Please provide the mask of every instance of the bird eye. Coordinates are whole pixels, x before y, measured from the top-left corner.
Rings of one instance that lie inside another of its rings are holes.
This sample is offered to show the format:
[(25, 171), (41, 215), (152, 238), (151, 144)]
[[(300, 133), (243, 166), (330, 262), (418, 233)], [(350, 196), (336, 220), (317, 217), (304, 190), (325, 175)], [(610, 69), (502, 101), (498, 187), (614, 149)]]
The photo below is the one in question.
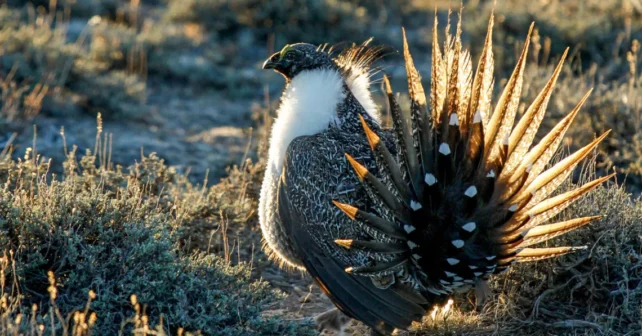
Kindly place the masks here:
[(279, 58), (281, 60), (288, 56), (292, 57), (291, 56), (295, 50), (294, 49), (291, 45), (287, 45), (281, 50)]

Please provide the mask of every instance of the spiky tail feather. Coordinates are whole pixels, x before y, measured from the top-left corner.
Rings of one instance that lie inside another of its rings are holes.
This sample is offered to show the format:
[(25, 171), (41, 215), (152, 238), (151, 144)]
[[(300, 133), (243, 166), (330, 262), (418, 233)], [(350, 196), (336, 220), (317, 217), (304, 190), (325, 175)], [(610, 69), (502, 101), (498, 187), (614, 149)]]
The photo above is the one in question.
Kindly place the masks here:
[(546, 170), (546, 166), (558, 148), (567, 129), (588, 95), (537, 144), (531, 147), (566, 56), (565, 52), (548, 82), (514, 127), (514, 122), (519, 103), (532, 26), (515, 69), (491, 114), (491, 100), (493, 80), (492, 28), (494, 19), (491, 15), (484, 47), (474, 77), (468, 52), (461, 49), (460, 24), (454, 37), (448, 35), (443, 54), (437, 41), (437, 22), (433, 36), (431, 97), (429, 113), (419, 73), (414, 66), (404, 32), (403, 43), (411, 107), (409, 112), (400, 110), (388, 80), (383, 77), (392, 114), (397, 156), (387, 147), (362, 119), (363, 129), (377, 160), (378, 177), (371, 173), (348, 153), (347, 158), (374, 202), (381, 206), (377, 214), (365, 212), (350, 205), (334, 202), (337, 206), (351, 218), (391, 238), (386, 241), (361, 241), (340, 239), (335, 242), (344, 248), (364, 250), (387, 257), (369, 265), (354, 265), (345, 271), (366, 276), (378, 276), (408, 267), (419, 288), (438, 295), (469, 288), (492, 275), (506, 270), (513, 262), (533, 261), (559, 256), (584, 247), (533, 248), (529, 247), (578, 228), (601, 217), (586, 217), (548, 225), (542, 224), (611, 176), (602, 177), (571, 191), (549, 198), (550, 194), (566, 179), (574, 168), (596, 147), (606, 134)]

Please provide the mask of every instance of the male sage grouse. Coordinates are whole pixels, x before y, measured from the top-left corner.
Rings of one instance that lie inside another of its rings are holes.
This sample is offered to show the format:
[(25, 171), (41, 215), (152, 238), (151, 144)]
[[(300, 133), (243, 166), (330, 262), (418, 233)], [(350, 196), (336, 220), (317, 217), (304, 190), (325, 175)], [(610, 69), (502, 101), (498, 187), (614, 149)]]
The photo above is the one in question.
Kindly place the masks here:
[(493, 88), (492, 15), (483, 50), (474, 75), (469, 52), (461, 49), (461, 23), (454, 37), (448, 34), (442, 51), (437, 41), (437, 21), (433, 33), (431, 91), (427, 100), (404, 35), (403, 47), (410, 100), (410, 111), (400, 109), (387, 78), (383, 79), (392, 117), (392, 129), (383, 128), (369, 90), (370, 64), (382, 51), (366, 44), (349, 48), (335, 57), (323, 48), (304, 43), (288, 45), (268, 59), (262, 67), (276, 70), (287, 79), (271, 134), (268, 164), (260, 200), (260, 222), (267, 247), (281, 263), (308, 271), (338, 309), (325, 314), (321, 327), (342, 330), (347, 316), (361, 321), (373, 329), (373, 334), (390, 334), (395, 328), (406, 329), (436, 303), (454, 293), (475, 288), (478, 295), (485, 295), (488, 276), (505, 271), (512, 263), (541, 260), (565, 254), (583, 247), (530, 247), (587, 224), (600, 217), (585, 217), (552, 224), (545, 222), (609, 177), (599, 178), (574, 190), (550, 197), (557, 188), (606, 135), (602, 135), (589, 144), (548, 168), (570, 124), (588, 95), (537, 144), (532, 145), (563, 63), (566, 52), (545, 87), (515, 124), (532, 26), (514, 71), (494, 108), (490, 105)]

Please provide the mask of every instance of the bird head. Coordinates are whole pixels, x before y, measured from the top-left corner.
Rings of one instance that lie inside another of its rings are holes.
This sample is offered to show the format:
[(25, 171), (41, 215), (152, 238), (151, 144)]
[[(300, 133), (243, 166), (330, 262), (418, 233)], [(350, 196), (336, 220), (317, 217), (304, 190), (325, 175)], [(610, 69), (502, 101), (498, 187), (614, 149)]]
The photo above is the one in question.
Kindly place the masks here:
[(337, 68), (330, 55), (320, 48), (311, 44), (304, 43), (288, 44), (280, 51), (275, 53), (266, 60), (263, 65), (263, 69), (273, 69), (284, 76), (288, 80), (293, 78), (302, 71), (318, 69), (326, 69)]

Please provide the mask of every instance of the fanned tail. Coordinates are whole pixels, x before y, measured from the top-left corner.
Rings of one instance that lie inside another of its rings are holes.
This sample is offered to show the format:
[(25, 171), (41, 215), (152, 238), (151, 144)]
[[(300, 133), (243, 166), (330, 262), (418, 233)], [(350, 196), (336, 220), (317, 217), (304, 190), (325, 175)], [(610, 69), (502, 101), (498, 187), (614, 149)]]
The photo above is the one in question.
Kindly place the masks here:
[(599, 216), (578, 218), (552, 224), (544, 223), (611, 176), (602, 177), (554, 197), (550, 196), (584, 158), (590, 154), (609, 132), (602, 135), (586, 146), (546, 169), (573, 119), (590, 93), (538, 143), (532, 145), (568, 51), (563, 54), (549, 81), (515, 125), (532, 29), (532, 24), (515, 69), (493, 110), (491, 106), (493, 75), (492, 31), (494, 18), (491, 14), (484, 46), (474, 76), (468, 51), (462, 50), (460, 22), (455, 36), (448, 35), (443, 51), (439, 47), (436, 17), (433, 36), (430, 103), (426, 99), (419, 72), (415, 66), (403, 31), (403, 49), (411, 104), (409, 111), (401, 110), (388, 80), (384, 77), (385, 88), (392, 114), (395, 148), (388, 148), (382, 139), (388, 135), (375, 133), (362, 118), (362, 126), (377, 162), (377, 172), (370, 172), (347, 152), (346, 157), (376, 205), (375, 209), (358, 209), (352, 205), (335, 202), (336, 206), (352, 219), (358, 222), (373, 239), (367, 240), (336, 240), (342, 248), (368, 251), (374, 257), (363, 265), (352, 265), (346, 271), (365, 276), (375, 277), (390, 274), (405, 269), (413, 278), (415, 288), (437, 295), (444, 295), (469, 288), (506, 269), (515, 262), (535, 261), (559, 256), (584, 248), (571, 246), (538, 248), (532, 246), (569, 232), (597, 220)]

